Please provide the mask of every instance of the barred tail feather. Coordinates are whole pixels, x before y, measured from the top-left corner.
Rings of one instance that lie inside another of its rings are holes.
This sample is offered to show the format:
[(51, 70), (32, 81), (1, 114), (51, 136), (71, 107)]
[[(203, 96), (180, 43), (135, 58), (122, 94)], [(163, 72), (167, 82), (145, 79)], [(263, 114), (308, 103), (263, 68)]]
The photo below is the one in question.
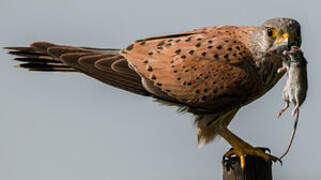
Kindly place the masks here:
[(8, 53), (12, 55), (19, 56), (19, 57), (12, 59), (21, 63), (17, 65), (14, 67), (27, 69), (30, 71), (46, 71), (67, 72), (77, 72), (77, 70), (69, 66), (64, 65), (61, 61), (55, 60), (54, 58), (47, 55), (36, 50), (31, 47), (6, 47), (4, 48), (10, 50)]
[(31, 71), (52, 72), (81, 72), (112, 86), (131, 92), (142, 95), (150, 95), (149, 91), (146, 91), (141, 82), (141, 78), (129, 65), (126, 59), (119, 53), (120, 49), (105, 49), (82, 47), (78, 47), (58, 45), (46, 42), (34, 42), (28, 47), (4, 47), (9, 50), (8, 54), (19, 56), (13, 59), (13, 60), (21, 63), (15, 66)]

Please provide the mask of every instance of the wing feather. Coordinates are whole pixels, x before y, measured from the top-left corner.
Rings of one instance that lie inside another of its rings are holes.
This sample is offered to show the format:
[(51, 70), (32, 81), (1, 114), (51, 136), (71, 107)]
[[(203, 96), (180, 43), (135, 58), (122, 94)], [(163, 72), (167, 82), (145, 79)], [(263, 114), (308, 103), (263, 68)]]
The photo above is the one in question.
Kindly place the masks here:
[(153, 86), (158, 87), (164, 93), (181, 103), (186, 104), (191, 107), (199, 107), (209, 109), (216, 112), (237, 107), (247, 102), (260, 89), (259, 77), (253, 65), (252, 56), (249, 50), (248, 43), (249, 33), (244, 28), (250, 29), (248, 27), (222, 26), (199, 30), (197, 33), (189, 33), (178, 35), (159, 37), (146, 39), (135, 43), (122, 50), (122, 54), (139, 74), (145, 78), (151, 81)]

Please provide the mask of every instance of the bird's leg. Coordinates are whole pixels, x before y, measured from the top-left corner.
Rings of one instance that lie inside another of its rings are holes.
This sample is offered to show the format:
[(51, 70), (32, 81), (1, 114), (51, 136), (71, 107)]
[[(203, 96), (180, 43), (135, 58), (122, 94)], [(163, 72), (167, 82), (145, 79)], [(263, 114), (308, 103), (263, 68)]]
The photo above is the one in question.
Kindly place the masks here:
[(277, 116), (279, 118), (282, 114), (289, 106), (289, 102), (286, 102), (284, 107), (280, 110)]
[(224, 155), (224, 157), (228, 157), (234, 154), (240, 157), (240, 159), (241, 167), (244, 168), (245, 166), (245, 155), (251, 155), (261, 157), (265, 160), (268, 161), (272, 160), (274, 162), (278, 161), (280, 162), (282, 161), (278, 158), (274, 156), (270, 155), (266, 153), (260, 148), (258, 148), (254, 147), (247, 143), (227, 129), (227, 127), (219, 127), (218, 130), (218, 134), (226, 140), (233, 148), (234, 149), (232, 149)]

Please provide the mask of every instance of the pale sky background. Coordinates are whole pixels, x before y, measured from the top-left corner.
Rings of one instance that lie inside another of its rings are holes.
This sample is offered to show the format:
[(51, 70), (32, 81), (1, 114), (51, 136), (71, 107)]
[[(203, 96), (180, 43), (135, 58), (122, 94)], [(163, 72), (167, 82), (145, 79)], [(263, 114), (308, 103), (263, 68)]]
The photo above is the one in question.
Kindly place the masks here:
[[(132, 94), (110, 87), (84, 75), (79, 74), (47, 73), (33, 73), (13, 68), (14, 62), (10, 61), (11, 57), (0, 49), (0, 179), (9, 180), (134, 180), (150, 179), (157, 180), (193, 180), (197, 179), (208, 180), (220, 180), (222, 175), (221, 161), (222, 155), (231, 147), (223, 140), (212, 143), (201, 149), (196, 148), (196, 131), (190, 114), (177, 114), (174, 108), (159, 105), (151, 99)], [(275, 17), (291, 17), (296, 19), (302, 24), (303, 49), (308, 60), (309, 90), (307, 99), (301, 110), (301, 116), (296, 137), (293, 146), (282, 167), (278, 163), (273, 166), (274, 179), (309, 180), (321, 179), (320, 130), (320, 96), (316, 93), (320, 91), (320, 72), (321, 59), (316, 54), (320, 52), (321, 16), (319, 1), (285, 0), (254, 1), (236, 0), (177, 1), (171, 0), (154, 1), (150, 0), (126, 0), (122, 1), (104, 0), (57, 0), (53, 1), (39, 0), (0, 0), (0, 46), (27, 45), (33, 41), (44, 40), (62, 44), (85, 46), (119, 48), (124, 47), (134, 40), (150, 36), (180, 32), (205, 26), (224, 25), (260, 25), (267, 19)], [(281, 93), (284, 82), (284, 77), (268, 94), (239, 111), (229, 128), (253, 145), (269, 147), (275, 155), (281, 155), (286, 149), (292, 128), (292, 119), (289, 111), (278, 121), (275, 116), (283, 104)]]

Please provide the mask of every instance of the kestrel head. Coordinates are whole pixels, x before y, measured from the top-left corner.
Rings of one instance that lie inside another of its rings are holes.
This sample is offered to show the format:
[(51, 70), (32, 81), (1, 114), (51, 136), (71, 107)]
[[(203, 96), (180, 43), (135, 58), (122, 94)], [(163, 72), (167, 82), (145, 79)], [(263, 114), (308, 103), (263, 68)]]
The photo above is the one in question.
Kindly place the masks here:
[(253, 33), (250, 40), (251, 48), (252, 52), (255, 56), (260, 58), (265, 56), (270, 53), (278, 53), (280, 55), (283, 50), (289, 50), (293, 46), (300, 47), (302, 42), (301, 37), (301, 31), (300, 24), (296, 20), (288, 18), (275, 18), (267, 20), (264, 24), (259, 27)]

